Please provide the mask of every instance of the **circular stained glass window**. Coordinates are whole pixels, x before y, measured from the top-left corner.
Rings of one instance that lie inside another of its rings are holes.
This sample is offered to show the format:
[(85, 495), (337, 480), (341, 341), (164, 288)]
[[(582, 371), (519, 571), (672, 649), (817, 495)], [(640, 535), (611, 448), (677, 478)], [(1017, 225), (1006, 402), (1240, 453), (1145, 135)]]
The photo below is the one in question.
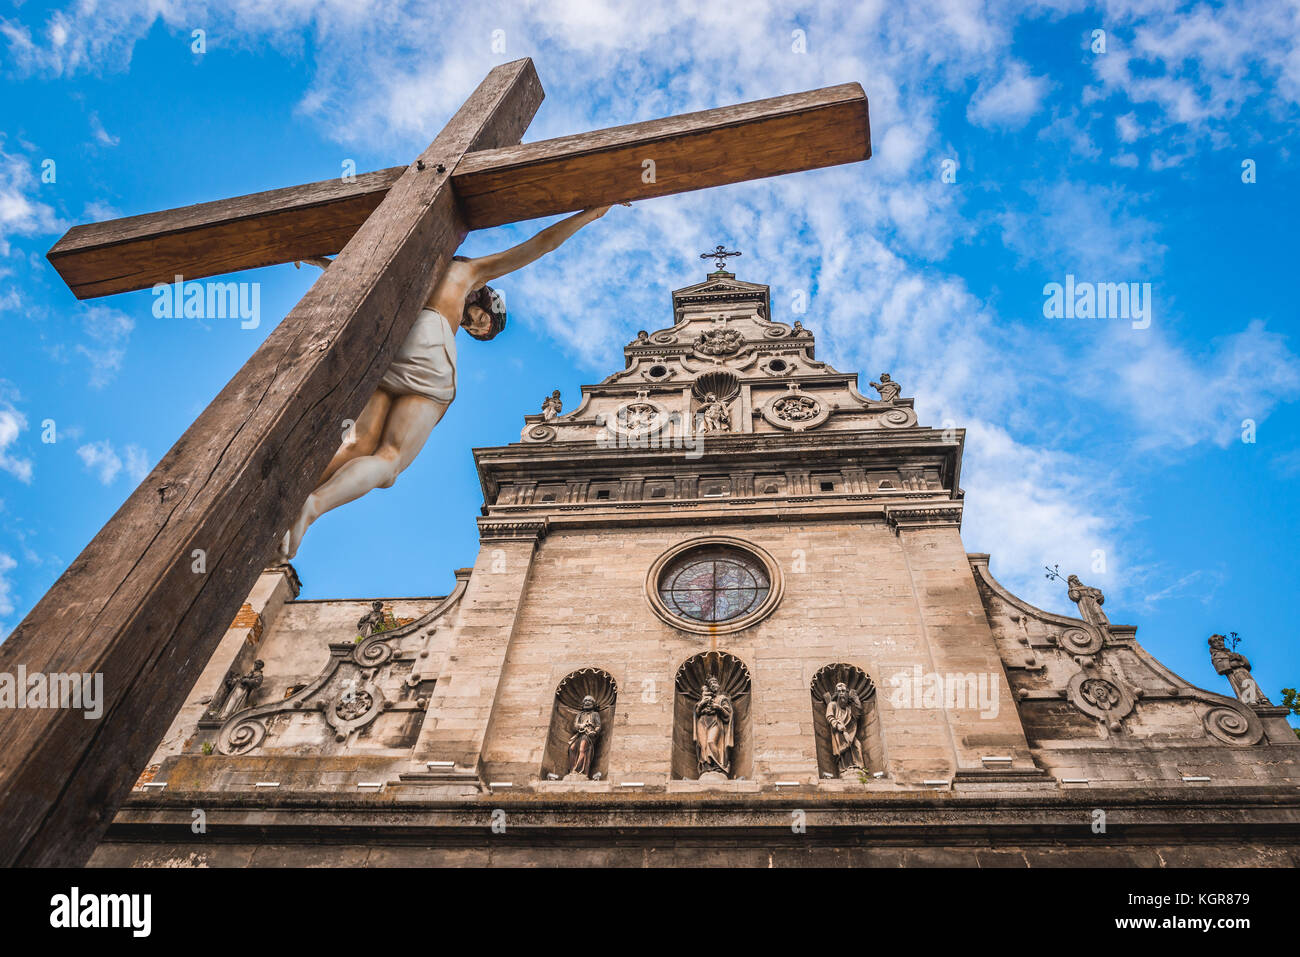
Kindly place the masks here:
[(668, 611), (679, 616), (701, 622), (725, 622), (745, 616), (761, 606), (771, 591), (770, 579), (762, 563), (752, 556), (732, 547), (706, 546), (685, 552), (670, 563), (660, 576), (658, 587), (659, 598)]

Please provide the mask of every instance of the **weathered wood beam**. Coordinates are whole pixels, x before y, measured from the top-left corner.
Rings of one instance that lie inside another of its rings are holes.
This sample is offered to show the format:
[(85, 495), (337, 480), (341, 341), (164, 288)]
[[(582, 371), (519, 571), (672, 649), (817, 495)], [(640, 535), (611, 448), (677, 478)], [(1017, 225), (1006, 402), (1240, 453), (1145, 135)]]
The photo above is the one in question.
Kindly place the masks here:
[(867, 97), (859, 83), (849, 83), (827, 88), (467, 155), (456, 169), (452, 180), (467, 224), (476, 229), (619, 202), (643, 199), (869, 159), (871, 153)]
[[(517, 142), (544, 96), (530, 60), (495, 67), (421, 157), (423, 168), (409, 167), (320, 278), (0, 647), (0, 672), (103, 674), (104, 712), (100, 720), (87, 720), (79, 710), (0, 709), (0, 865), (78, 865), (88, 858), (263, 568), (273, 555), (278, 530), (286, 528), (337, 446), (342, 420), (358, 415), (467, 230), (454, 201), (449, 174), (466, 152)], [(205, 571), (195, 571), (197, 551), (203, 551)]]
[[(867, 159), (871, 154), (867, 98), (859, 84), (851, 83), (792, 95), (466, 155), (453, 171), (452, 182), (468, 227), (476, 229), (626, 200), (635, 200)], [(181, 275), (192, 279), (337, 252), (381, 199), (403, 167), (360, 175), (353, 182), (328, 181), (73, 228), (49, 251), (48, 258), (79, 299), (145, 288)], [(653, 180), (647, 174), (646, 159), (654, 162)]]
[(329, 180), (92, 224), (74, 226), (48, 251), (47, 258), (79, 300), (152, 287), (157, 282), (172, 282), (176, 275), (195, 279), (337, 253), (379, 205), (406, 168), (396, 167), (358, 175), (353, 180)]

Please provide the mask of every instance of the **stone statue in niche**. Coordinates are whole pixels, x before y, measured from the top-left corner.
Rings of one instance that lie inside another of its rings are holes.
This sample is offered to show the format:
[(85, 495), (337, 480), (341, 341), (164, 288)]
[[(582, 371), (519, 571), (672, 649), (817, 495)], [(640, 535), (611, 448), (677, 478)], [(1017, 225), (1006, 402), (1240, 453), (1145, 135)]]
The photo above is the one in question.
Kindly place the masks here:
[(240, 676), (228, 675), (226, 681), (228, 690), (219, 716), (224, 719), (250, 706), (252, 697), (261, 686), (264, 680), (263, 670), (264, 662), (259, 659), (254, 662), (254, 669)]
[(1069, 575), (1068, 580), (1068, 598), (1076, 603), (1082, 618), (1099, 630), (1103, 638), (1109, 635), (1109, 620), (1101, 607), (1104, 603), (1104, 595), (1100, 589), (1083, 585), (1077, 575)]
[(562, 404), (560, 390), (553, 390), (551, 395), (545, 398), (542, 403), (541, 409), (541, 413), (545, 421), (549, 421), (554, 418), (562, 412)]
[(896, 382), (892, 380), (890, 374), (882, 371), (879, 382), (872, 382), (869, 384), (880, 393), (880, 401), (889, 404), (894, 404), (895, 400), (899, 397), (901, 390), (901, 386)]
[(1225, 636), (1216, 633), (1208, 639), (1212, 663), (1217, 673), (1227, 677), (1237, 698), (1245, 704), (1271, 705), (1269, 699), (1265, 696), (1252, 674), (1250, 661), (1244, 656), (1225, 647)]
[(700, 407), (696, 415), (696, 431), (703, 434), (714, 433), (727, 433), (731, 431), (730, 415), (726, 405), (717, 399), (717, 395), (711, 392), (706, 394), (704, 403)]
[(568, 743), (568, 773), (566, 777), (577, 775), (583, 778), (591, 778), (596, 752), (603, 729), (603, 726), (594, 696), (588, 695), (583, 698), (581, 708), (575, 716), (572, 727), (574, 732)]
[(719, 679), (710, 676), (701, 690), (700, 697), (695, 706), (693, 736), (696, 749), (698, 770), (701, 777), (707, 774), (715, 773), (731, 778), (731, 756), (735, 745), (734, 728), (734, 708), (731, 697), (721, 690)]
[(377, 600), (372, 602), (371, 611), (365, 614), (357, 623), (358, 633), (364, 639), (385, 630), (385, 619), (382, 601)]
[(860, 720), (864, 711), (860, 696), (843, 682), (838, 682), (833, 691), (826, 699), (826, 717), (831, 733), (831, 745), (839, 775), (843, 776), (851, 771), (864, 769), (865, 765), (859, 731)]

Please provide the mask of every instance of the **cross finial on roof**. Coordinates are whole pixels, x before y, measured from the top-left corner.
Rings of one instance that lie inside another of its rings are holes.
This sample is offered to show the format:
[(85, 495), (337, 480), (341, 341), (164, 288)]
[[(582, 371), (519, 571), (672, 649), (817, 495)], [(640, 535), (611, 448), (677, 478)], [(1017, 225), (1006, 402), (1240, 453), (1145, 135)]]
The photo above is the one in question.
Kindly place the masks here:
[(700, 254), (700, 259), (716, 259), (716, 268), (720, 271), (725, 268), (725, 262), (726, 258), (743, 255), (738, 251), (727, 251), (723, 245), (719, 244), (713, 251)]

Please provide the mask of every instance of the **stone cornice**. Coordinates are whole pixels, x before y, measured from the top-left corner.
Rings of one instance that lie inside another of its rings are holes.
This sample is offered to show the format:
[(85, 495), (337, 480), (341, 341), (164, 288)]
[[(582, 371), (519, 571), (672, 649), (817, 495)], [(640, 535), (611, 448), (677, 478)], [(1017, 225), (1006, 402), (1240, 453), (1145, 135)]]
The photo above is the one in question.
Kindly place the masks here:
[(885, 519), (896, 534), (904, 529), (924, 527), (937, 527), (950, 526), (960, 529), (963, 509), (961, 502), (953, 502), (940, 505), (885, 505)]
[(549, 524), (546, 518), (527, 520), (503, 520), (491, 517), (482, 517), (477, 520), (481, 542), (500, 541), (538, 541), (545, 537)]

